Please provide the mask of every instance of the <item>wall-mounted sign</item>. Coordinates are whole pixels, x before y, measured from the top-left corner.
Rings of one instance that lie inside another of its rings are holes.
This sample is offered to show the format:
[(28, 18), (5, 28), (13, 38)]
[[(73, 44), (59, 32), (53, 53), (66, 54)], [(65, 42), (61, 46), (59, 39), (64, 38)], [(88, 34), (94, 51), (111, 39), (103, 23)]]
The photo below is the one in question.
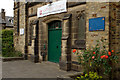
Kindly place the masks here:
[(66, 0), (59, 0), (61, 1), (54, 2), (50, 4), (48, 4), (37, 9), (37, 17), (41, 17), (46, 16), (52, 14), (60, 13), (65, 12), (67, 11), (66, 6)]
[(20, 28), (20, 35), (24, 35), (24, 28)]
[(105, 17), (98, 17), (100, 18), (95, 18), (89, 19), (89, 31), (96, 31), (105, 30)]

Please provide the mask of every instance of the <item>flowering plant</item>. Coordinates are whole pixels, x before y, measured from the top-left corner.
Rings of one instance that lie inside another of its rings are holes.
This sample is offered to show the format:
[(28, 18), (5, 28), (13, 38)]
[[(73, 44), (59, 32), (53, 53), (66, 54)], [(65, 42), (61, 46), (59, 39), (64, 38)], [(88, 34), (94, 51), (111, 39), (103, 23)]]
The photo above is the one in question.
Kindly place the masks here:
[[(104, 46), (103, 44), (102, 49), (99, 45), (99, 41), (97, 41), (97, 45), (91, 49), (87, 50), (85, 50), (84, 49), (83, 54), (77, 53), (75, 49), (74, 52), (75, 54), (75, 51), (77, 56), (78, 54), (78, 57), (79, 63), (83, 65), (84, 67), (85, 72), (89, 73), (87, 72), (92, 71), (99, 73), (97, 74), (101, 73), (99, 74), (103, 73), (107, 75), (111, 73), (110, 72), (114, 69), (113, 65), (116, 63), (117, 63), (118, 58), (117, 54), (119, 54), (114, 52), (116, 51), (112, 50), (110, 51), (106, 50), (105, 44)], [(101, 41), (103, 42), (102, 39)]]

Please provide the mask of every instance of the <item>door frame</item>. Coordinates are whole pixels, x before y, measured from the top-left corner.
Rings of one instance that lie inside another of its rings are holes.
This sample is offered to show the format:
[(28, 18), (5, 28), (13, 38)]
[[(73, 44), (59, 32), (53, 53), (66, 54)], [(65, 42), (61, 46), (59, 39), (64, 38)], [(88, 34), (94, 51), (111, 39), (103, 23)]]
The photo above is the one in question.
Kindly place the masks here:
[[(54, 17), (48, 17), (44, 19), (42, 21), (40, 20), (40, 22), (39, 25), (41, 25), (44, 26), (45, 29), (47, 29), (45, 30), (46, 31), (45, 37), (46, 36), (46, 41), (47, 41), (47, 43), (46, 43), (46, 49), (47, 49), (47, 52), (46, 52), (47, 53), (45, 58), (45, 61), (48, 61), (48, 23), (52, 22), (52, 21), (56, 21), (56, 20), (61, 21), (61, 26), (63, 26), (63, 19), (58, 16), (54, 16)], [(39, 48), (39, 50), (42, 50)], [(41, 27), (39, 29), (41, 29)], [(39, 55), (41, 57), (41, 55)], [(40, 46), (40, 43), (39, 46)], [(40, 51), (41, 52), (41, 51)], [(62, 53), (62, 52), (61, 52)]]

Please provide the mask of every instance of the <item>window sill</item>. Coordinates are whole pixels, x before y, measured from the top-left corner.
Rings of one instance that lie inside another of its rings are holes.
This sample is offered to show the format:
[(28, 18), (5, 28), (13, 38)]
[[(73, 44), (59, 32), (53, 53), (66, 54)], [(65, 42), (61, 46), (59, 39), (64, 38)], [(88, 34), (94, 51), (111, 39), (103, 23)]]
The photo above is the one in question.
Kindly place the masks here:
[(85, 50), (87, 48), (84, 46), (72, 45), (73, 46), (70, 48), (75, 49)]

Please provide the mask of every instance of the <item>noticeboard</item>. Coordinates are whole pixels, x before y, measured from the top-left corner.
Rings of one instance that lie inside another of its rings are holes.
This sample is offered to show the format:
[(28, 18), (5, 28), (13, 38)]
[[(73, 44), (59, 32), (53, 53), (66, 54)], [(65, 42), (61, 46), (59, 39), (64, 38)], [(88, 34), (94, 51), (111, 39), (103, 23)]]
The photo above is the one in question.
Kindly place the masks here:
[(24, 35), (24, 28), (20, 28), (20, 35)]
[(99, 18), (95, 18), (89, 19), (89, 31), (104, 31), (105, 29), (105, 17), (97, 17)]
[(54, 2), (50, 4), (48, 4), (38, 8), (37, 11), (37, 17), (43, 17), (48, 15), (60, 13), (65, 12), (67, 12), (67, 7), (66, 6), (67, 0), (60, 0), (55, 2)]

